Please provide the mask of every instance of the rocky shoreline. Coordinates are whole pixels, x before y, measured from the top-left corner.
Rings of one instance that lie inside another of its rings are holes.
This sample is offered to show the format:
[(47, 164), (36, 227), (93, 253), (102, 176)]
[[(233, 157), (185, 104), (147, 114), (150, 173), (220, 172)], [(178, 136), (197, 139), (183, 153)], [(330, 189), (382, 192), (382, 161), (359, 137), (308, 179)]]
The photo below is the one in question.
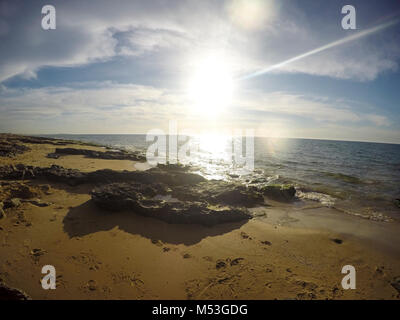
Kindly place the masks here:
[[(99, 170), (92, 172), (81, 172), (75, 169), (68, 169), (55, 165), (46, 168), (29, 166), (19, 164), (0, 167), (0, 180), (33, 180), (37, 179), (55, 183), (62, 183), (72, 186), (84, 184), (92, 184), (97, 186), (91, 193), (92, 201), (101, 208), (113, 211), (128, 211), (162, 220), (169, 223), (191, 223), (211, 226), (216, 224), (244, 220), (252, 217), (247, 208), (266, 205), (264, 196), (280, 200), (289, 201), (293, 200), (295, 195), (295, 188), (288, 186), (267, 186), (259, 189), (222, 181), (207, 180), (200, 175), (190, 172), (190, 167), (175, 165), (163, 165), (144, 171), (127, 171)], [(19, 199), (16, 197), (4, 200), (3, 208), (15, 206)], [(172, 196), (176, 201), (166, 201), (156, 196)], [(24, 185), (20, 185), (21, 189), (28, 188)]]
[[(174, 165), (163, 165), (143, 171), (135, 170), (140, 154), (113, 150), (76, 142), (10, 135), (0, 135), (0, 145), (7, 145), (7, 155), (0, 155), (0, 289), (0, 299), (175, 299), (339, 299), (358, 298), (398, 299), (400, 268), (396, 254), (379, 250), (371, 243), (352, 236), (323, 229), (307, 229), (311, 224), (309, 218), (317, 219), (322, 215), (321, 224), (336, 223), (334, 210), (324, 211), (320, 208), (295, 209), (301, 202), (297, 201), (295, 188), (290, 185), (244, 185), (234, 181), (208, 180), (196, 173), (196, 168)], [(357, 266), (357, 291), (341, 290), (340, 283), (343, 276), (340, 272), (343, 263)], [(44, 291), (40, 284), (42, 266), (48, 264), (57, 267), (57, 290)], [(360, 229), (363, 224), (368, 231), (371, 226), (369, 221), (350, 221), (351, 217), (345, 217), (344, 224), (349, 232)], [(382, 231), (378, 236), (387, 236), (391, 226), (381, 224)], [(397, 239), (395, 234), (387, 238), (393, 241)]]
[[(244, 220), (253, 218), (247, 208), (266, 205), (265, 196), (280, 201), (292, 201), (295, 196), (295, 190), (293, 186), (270, 185), (262, 188), (248, 187), (234, 183), (206, 179), (200, 175), (192, 172), (190, 167), (179, 165), (163, 165), (144, 171), (131, 171), (99, 170), (92, 172), (82, 172), (76, 169), (67, 169), (60, 166), (42, 167), (27, 166), (23, 164), (18, 164), (0, 167), (0, 180), (34, 180), (39, 179), (55, 183), (62, 183), (72, 186), (84, 184), (92, 184), (96, 186), (91, 193), (92, 201), (101, 208), (111, 211), (129, 211), (134, 213), (159, 219), (169, 223), (198, 224), (209, 226), (224, 223)], [(89, 158), (97, 159), (145, 161), (143, 154), (124, 151), (107, 151), (103, 152), (85, 149), (69, 148), (56, 148), (55, 152), (48, 154), (48, 157), (56, 159), (63, 155), (82, 155)], [(15, 197), (0, 202), (0, 208), (4, 209), (17, 206), (19, 199)], [(32, 143), (50, 142), (57, 145), (64, 142), (52, 140), (33, 139), (27, 139)], [(156, 196), (168, 196), (173, 197), (174, 201), (167, 201)], [(15, 147), (19, 150), (18, 143), (14, 142)], [(11, 141), (19, 141), (14, 136)], [(27, 188), (23, 184), (20, 188)]]

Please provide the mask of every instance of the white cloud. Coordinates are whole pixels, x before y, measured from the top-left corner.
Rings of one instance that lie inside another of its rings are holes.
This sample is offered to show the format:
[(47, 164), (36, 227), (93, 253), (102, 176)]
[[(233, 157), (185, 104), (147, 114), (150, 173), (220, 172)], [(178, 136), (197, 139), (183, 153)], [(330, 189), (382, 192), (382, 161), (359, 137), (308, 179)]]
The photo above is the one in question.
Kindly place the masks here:
[(370, 133), (362, 129), (368, 139), (374, 140), (373, 132), (379, 131), (380, 136), (388, 135), (391, 130), (390, 121), (385, 116), (375, 112), (372, 107), (356, 108), (350, 104), (354, 102), (342, 100), (334, 101), (325, 97), (307, 96), (283, 92), (265, 93), (252, 91), (246, 92), (215, 122), (189, 114), (185, 96), (179, 92), (147, 86), (105, 82), (101, 83), (82, 83), (72, 87), (51, 87), (36, 89), (16, 89), (0, 88), (0, 127), (1, 131), (18, 131), (24, 133), (50, 132), (55, 133), (65, 132), (84, 133), (143, 133), (154, 128), (166, 129), (169, 119), (177, 120), (183, 128), (190, 128), (203, 131), (207, 126), (221, 128), (255, 128), (259, 134), (292, 136), (296, 133), (304, 137), (337, 137), (346, 133), (335, 131), (338, 126), (359, 136), (358, 129), (367, 127), (374, 128)]
[[(310, 22), (311, 16), (307, 16), (307, 12), (290, 4), (280, 4), (270, 1), (249, 0), (245, 2), (236, 0), (222, 2), (208, 1), (169, 1), (167, 6), (164, 1), (123, 1), (116, 3), (108, 1), (54, 1), (57, 12), (57, 31), (43, 31), (40, 27), (40, 4), (35, 2), (5, 2), (7, 9), (0, 18), (0, 40), (4, 49), (0, 53), (0, 82), (10, 77), (20, 74), (34, 76), (34, 71), (44, 66), (73, 66), (110, 59), (118, 55), (144, 55), (156, 51), (158, 63), (162, 62), (163, 67), (173, 69), (180, 68), (183, 56), (190, 57), (209, 49), (223, 50), (235, 58), (235, 70), (245, 73), (269, 66), (313, 49), (344, 36), (344, 32), (335, 23), (330, 27), (316, 25)], [(383, 72), (396, 70), (400, 52), (399, 36), (388, 30), (384, 32), (305, 59), (285, 66), (278, 72), (299, 72), (347, 79), (372, 80)], [(241, 14), (246, 10), (254, 11), (256, 7), (257, 19), (248, 19)], [(177, 59), (170, 61), (162, 59), (171, 59), (171, 55), (162, 56), (165, 50), (174, 51)], [(252, 28), (245, 28), (246, 23)], [(256, 28), (251, 27), (254, 22)]]

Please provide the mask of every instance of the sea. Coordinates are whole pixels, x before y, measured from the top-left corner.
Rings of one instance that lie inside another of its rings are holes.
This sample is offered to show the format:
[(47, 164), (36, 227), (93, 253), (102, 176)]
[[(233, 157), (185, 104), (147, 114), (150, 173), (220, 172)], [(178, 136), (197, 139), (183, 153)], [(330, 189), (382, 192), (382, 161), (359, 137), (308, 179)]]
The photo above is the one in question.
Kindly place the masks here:
[[(248, 185), (291, 184), (296, 187), (296, 199), (300, 202), (333, 208), (358, 217), (379, 221), (400, 220), (399, 202), (400, 194), (400, 145), (395, 144), (307, 139), (267, 138), (261, 137), (254, 138), (254, 169), (245, 171), (232, 161), (232, 138), (221, 136), (204, 136), (188, 137), (186, 141), (178, 143), (178, 148), (189, 141), (191, 145), (196, 145), (189, 157), (189, 164), (193, 166), (194, 170), (208, 179), (220, 179), (242, 183)], [(146, 135), (137, 134), (125, 135), (84, 135), (58, 134), (45, 137), (74, 140), (92, 143), (116, 149), (145, 152), (155, 141), (146, 141)], [(242, 154), (246, 155), (246, 141), (243, 137), (241, 142), (243, 146)]]

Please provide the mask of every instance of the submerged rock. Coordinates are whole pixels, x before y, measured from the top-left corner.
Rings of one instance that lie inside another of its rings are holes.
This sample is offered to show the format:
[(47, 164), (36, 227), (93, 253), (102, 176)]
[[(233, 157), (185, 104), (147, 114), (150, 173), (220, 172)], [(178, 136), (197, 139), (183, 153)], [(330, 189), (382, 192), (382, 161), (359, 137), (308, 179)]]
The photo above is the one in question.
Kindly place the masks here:
[(296, 190), (293, 185), (268, 185), (263, 187), (262, 186), (259, 190), (259, 191), (266, 196), (274, 200), (281, 201), (291, 201), (293, 200), (295, 196)]

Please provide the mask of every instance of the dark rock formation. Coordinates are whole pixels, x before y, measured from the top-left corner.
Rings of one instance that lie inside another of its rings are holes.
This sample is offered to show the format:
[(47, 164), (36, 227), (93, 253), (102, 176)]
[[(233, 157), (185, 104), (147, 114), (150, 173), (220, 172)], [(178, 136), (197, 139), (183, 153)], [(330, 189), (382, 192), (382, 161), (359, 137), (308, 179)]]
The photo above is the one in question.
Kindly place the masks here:
[(4, 209), (4, 203), (2, 202), (0, 202), (0, 219), (4, 218), (5, 216), (6, 218), (6, 215), (3, 209)]
[(260, 192), (269, 198), (279, 201), (291, 201), (293, 200), (295, 196), (296, 190), (293, 185), (268, 185), (259, 189)]
[[(222, 181), (208, 180), (197, 174), (190, 172), (188, 167), (177, 165), (160, 166), (146, 171), (116, 171), (107, 169), (90, 172), (83, 172), (54, 165), (47, 168), (20, 165), (0, 167), (0, 179), (18, 180), (23, 179), (41, 179), (70, 185), (93, 184), (97, 186), (91, 194), (95, 204), (110, 211), (119, 211), (126, 210), (146, 216), (153, 217), (172, 223), (192, 223), (206, 225), (213, 225), (218, 223), (238, 221), (252, 218), (246, 208), (264, 204), (264, 196), (253, 188), (248, 188), (244, 186)], [(31, 198), (35, 196), (35, 192), (25, 185), (14, 192), (14, 197), (23, 198)], [(155, 197), (160, 195), (167, 195), (174, 197), (175, 201), (166, 201)], [(8, 207), (16, 207), (9, 199), (4, 203)]]
[(215, 201), (224, 203), (228, 205), (239, 206), (250, 207), (254, 207), (260, 205), (264, 203), (264, 199), (262, 195), (255, 191), (249, 189), (243, 186), (234, 186), (232, 189), (224, 191), (212, 197)]
[(229, 182), (215, 180), (211, 180), (198, 183), (191, 188), (179, 187), (175, 187), (172, 192), (173, 196), (182, 200), (193, 201), (205, 201), (212, 204), (216, 204), (251, 208), (265, 204), (263, 195), (254, 188), (249, 188), (245, 186)]
[(123, 160), (142, 161), (146, 160), (145, 156), (138, 152), (116, 151), (104, 151), (104, 152), (92, 150), (85, 149), (67, 148), (56, 148), (55, 153), (48, 154), (48, 158), (57, 158), (62, 155), (82, 155), (88, 158), (100, 159), (113, 160)]
[(8, 141), (10, 143), (19, 143), (40, 144), (48, 144), (62, 146), (60, 145), (75, 144), (81, 144), (80, 142), (65, 140), (61, 140), (50, 138), (39, 137), (23, 136), (12, 134), (0, 134), (0, 140), (4, 141)]
[(13, 165), (0, 167), (0, 179), (7, 180), (33, 179), (40, 178), (46, 179), (50, 181), (65, 183), (71, 185), (77, 185), (87, 183), (100, 183), (123, 182), (137, 181), (143, 183), (152, 183), (158, 181), (170, 185), (192, 185), (206, 180), (202, 176), (181, 170), (162, 170), (158, 168), (154, 168), (146, 171), (116, 171), (108, 169), (85, 173), (75, 169), (67, 169), (56, 165), (46, 168), (27, 166), (19, 164), (15, 166)]
[(210, 226), (222, 223), (238, 221), (250, 219), (251, 215), (245, 209), (209, 207), (206, 202), (194, 202), (184, 201), (169, 202), (162, 200), (155, 200), (149, 196), (154, 192), (143, 191), (141, 184), (131, 184), (123, 183), (121, 184), (112, 184), (94, 189), (91, 194), (95, 204), (102, 208), (112, 211), (128, 211), (145, 216), (159, 219), (168, 223), (185, 224), (198, 224)]
[(391, 281), (390, 285), (391, 284), (393, 288), (397, 290), (398, 294), (400, 294), (400, 276), (399, 276), (395, 278)]
[(2, 283), (0, 283), (0, 300), (30, 300), (31, 298), (24, 292), (18, 289), (12, 288), (9, 287)]
[(0, 156), (3, 157), (13, 157), (17, 155), (17, 154), (21, 154), (31, 149), (27, 148), (29, 147), (12, 142), (11, 142), (4, 140), (0, 140)]

